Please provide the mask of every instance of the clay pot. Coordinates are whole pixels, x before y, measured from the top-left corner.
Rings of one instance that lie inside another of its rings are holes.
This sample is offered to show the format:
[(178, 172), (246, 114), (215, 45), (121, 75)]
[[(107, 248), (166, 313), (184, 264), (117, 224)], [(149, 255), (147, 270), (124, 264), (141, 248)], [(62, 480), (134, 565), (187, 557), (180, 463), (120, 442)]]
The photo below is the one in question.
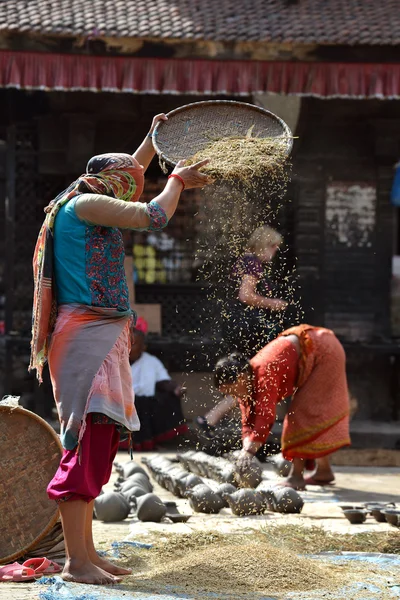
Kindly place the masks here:
[(217, 494), (221, 497), (224, 502), (224, 506), (227, 507), (229, 506), (228, 502), (225, 498), (224, 495), (228, 494), (232, 494), (236, 492), (237, 488), (233, 485), (228, 483), (221, 483), (214, 492)]
[(195, 487), (197, 485), (203, 484), (203, 480), (200, 477), (193, 474), (189, 474), (188, 476), (183, 479), (187, 489), (191, 489)]
[(211, 514), (215, 514), (219, 512), (224, 505), (223, 500), (208, 486), (204, 484), (200, 484), (191, 489), (190, 489), (185, 492), (185, 496), (189, 498), (189, 503), (191, 507), (195, 512), (199, 512)]
[(255, 488), (261, 483), (262, 479), (262, 471), (257, 459), (253, 459), (247, 472), (245, 473), (236, 473), (236, 480), (239, 486), (243, 488)]
[(123, 467), (125, 466), (119, 463), (115, 462), (114, 461), (113, 465), (115, 469), (115, 471), (119, 474), (117, 475), (122, 475), (123, 473)]
[(132, 488), (137, 487), (143, 488), (147, 492), (152, 491), (152, 486), (149, 479), (143, 476), (138, 474), (139, 475), (135, 475), (128, 479), (120, 486), (119, 491), (124, 494)]
[[(131, 482), (135, 483), (133, 484), (144, 488), (148, 490), (148, 492), (152, 492), (153, 491), (153, 487), (148, 476), (140, 473), (136, 473), (128, 478), (126, 482), (126, 483)], [(121, 486), (121, 491), (123, 491), (123, 486)]]
[(126, 492), (122, 492), (125, 498), (130, 502), (131, 502), (132, 498), (136, 498), (146, 494), (150, 492), (147, 490), (140, 486), (135, 486), (131, 488), (129, 488)]
[(224, 494), (223, 499), (227, 501), (232, 511), (232, 513), (238, 516), (244, 516), (254, 514), (262, 514), (266, 508), (266, 502), (261, 493), (249, 488), (243, 488), (231, 494)]
[(140, 473), (147, 477), (147, 474), (145, 470), (139, 465), (134, 461), (131, 461), (123, 465), (123, 473), (122, 473), (125, 479), (126, 479), (133, 475), (133, 474)]
[(167, 509), (159, 497), (152, 493), (148, 493), (136, 499), (135, 506), (136, 504), (136, 513), (137, 517), (140, 521), (149, 522), (160, 522), (165, 515), (167, 511)]
[(360, 524), (365, 522), (367, 514), (364, 510), (358, 510), (355, 509), (351, 510), (344, 510), (343, 512), (348, 521), (352, 524)]
[(160, 455), (155, 455), (153, 458), (149, 459), (147, 464), (149, 468), (154, 469), (158, 467), (159, 468), (167, 468), (165, 467), (172, 465), (171, 461)]
[(121, 484), (117, 485), (116, 483), (115, 486), (114, 486), (116, 490), (122, 493), (126, 492), (128, 490), (136, 485), (137, 485), (135, 481), (132, 481), (128, 479)]
[(115, 492), (108, 492), (110, 493), (105, 493), (96, 498), (94, 504), (94, 509), (97, 519), (106, 522), (116, 522), (124, 520), (129, 515), (130, 509), (129, 503), (122, 494)]
[(288, 487), (282, 488), (274, 488), (273, 493), (273, 508), (275, 512), (284, 513), (289, 514), (300, 513), (304, 505), (304, 501), (300, 495), (297, 491), (293, 489)]
[(199, 464), (195, 458), (196, 457), (192, 457), (189, 462), (189, 470), (193, 473), (199, 476), (203, 475)]
[(204, 483), (202, 479), (196, 475), (192, 474), (189, 474), (184, 477), (176, 481), (176, 486), (179, 491), (180, 497), (185, 497), (185, 493), (188, 489), (192, 489), (197, 485)]
[(273, 466), (278, 475), (282, 477), (287, 477), (291, 469), (292, 463), (283, 458), (282, 453), (275, 455), (268, 458), (268, 462)]
[(221, 483), (228, 483), (232, 485), (235, 485), (239, 476), (238, 472), (233, 464), (227, 462), (222, 469), (218, 469), (218, 481)]
[(177, 455), (177, 458), (180, 463), (187, 469), (189, 466), (189, 460), (195, 453), (195, 451), (187, 451), (187, 452), (180, 454)]
[(400, 526), (400, 510), (392, 509), (388, 508), (382, 510), (382, 513), (385, 517), (386, 521), (392, 525), (396, 526)]
[(190, 473), (183, 469), (179, 467), (173, 467), (175, 468), (166, 470), (166, 473), (173, 478), (179, 480), (177, 479), (182, 479), (190, 475)]
[(183, 498), (185, 497), (186, 487), (185, 482), (185, 478), (177, 480), (176, 485), (177, 489), (179, 490), (179, 494), (175, 494), (177, 495), (177, 497)]
[(350, 510), (364, 510), (364, 506), (362, 505), (343, 504), (338, 506), (343, 510), (341, 511)]
[(176, 479), (170, 475), (167, 474), (164, 480), (164, 484), (165, 488), (166, 489), (174, 495), (181, 498), (181, 494), (180, 490), (179, 485), (178, 486), (180, 480)]
[(275, 511), (276, 507), (276, 501), (274, 491), (274, 485), (269, 482), (264, 480), (257, 486), (256, 491), (262, 494), (266, 503), (267, 509), (271, 511)]

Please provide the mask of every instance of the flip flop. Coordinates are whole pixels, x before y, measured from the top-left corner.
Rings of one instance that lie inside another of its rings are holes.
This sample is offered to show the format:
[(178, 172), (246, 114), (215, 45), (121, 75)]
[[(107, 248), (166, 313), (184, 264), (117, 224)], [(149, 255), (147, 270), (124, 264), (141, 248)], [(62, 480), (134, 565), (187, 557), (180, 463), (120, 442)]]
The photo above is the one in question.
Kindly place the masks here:
[(316, 479), (311, 476), (309, 477), (305, 477), (304, 480), (306, 485), (320, 486), (324, 487), (325, 486), (334, 486), (335, 484), (335, 480), (332, 480), (328, 482), (326, 481)]
[(15, 561), (14, 563), (0, 567), (0, 581), (15, 582), (34, 581), (37, 577), (35, 572), (32, 568), (26, 567)]
[(50, 575), (61, 572), (61, 567), (56, 563), (44, 557), (35, 558), (29, 559), (23, 563), (23, 567), (29, 568), (33, 569), (36, 575)]

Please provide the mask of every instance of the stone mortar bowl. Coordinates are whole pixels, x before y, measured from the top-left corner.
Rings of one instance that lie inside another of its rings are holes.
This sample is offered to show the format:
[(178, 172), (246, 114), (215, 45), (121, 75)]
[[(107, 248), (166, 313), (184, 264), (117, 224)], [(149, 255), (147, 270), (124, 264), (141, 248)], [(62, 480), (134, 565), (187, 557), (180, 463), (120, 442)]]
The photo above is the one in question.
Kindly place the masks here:
[(343, 510), (341, 511), (350, 510), (365, 510), (365, 508), (363, 505), (349, 504), (340, 504), (339, 507)]
[(382, 512), (383, 508), (376, 507), (374, 508), (370, 508), (369, 511), (370, 513), (374, 518), (377, 522), (386, 522), (386, 518), (384, 514)]
[(344, 515), (351, 524), (361, 524), (365, 522), (367, 515), (365, 510), (349, 509), (343, 511)]
[(382, 514), (384, 515), (387, 522), (392, 525), (396, 526), (400, 526), (400, 510), (387, 508), (389, 509), (386, 509), (382, 510)]

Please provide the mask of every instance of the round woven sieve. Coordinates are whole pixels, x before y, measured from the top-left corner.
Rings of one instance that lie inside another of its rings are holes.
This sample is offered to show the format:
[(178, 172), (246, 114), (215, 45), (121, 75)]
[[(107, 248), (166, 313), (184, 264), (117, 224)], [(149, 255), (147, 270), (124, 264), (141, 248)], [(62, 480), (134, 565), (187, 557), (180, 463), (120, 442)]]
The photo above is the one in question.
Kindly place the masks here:
[(168, 121), (160, 121), (154, 131), (153, 140), (154, 147), (161, 160), (172, 167), (180, 160), (190, 158), (209, 144), (216, 140), (227, 137), (244, 137), (250, 133), (252, 137), (271, 138), (280, 137), (284, 138), (287, 146), (287, 152), (289, 156), (293, 144), (291, 131), (284, 121), (269, 111), (251, 104), (234, 101), (204, 101), (183, 106), (168, 113)]
[(62, 452), (62, 447), (57, 435), (47, 422), (35, 414), (21, 407), (15, 408), (0, 405), (0, 563), (7, 563), (23, 555), (49, 533), (58, 519), (58, 511), (56, 503), (48, 499), (46, 491), (47, 486), (57, 470)]

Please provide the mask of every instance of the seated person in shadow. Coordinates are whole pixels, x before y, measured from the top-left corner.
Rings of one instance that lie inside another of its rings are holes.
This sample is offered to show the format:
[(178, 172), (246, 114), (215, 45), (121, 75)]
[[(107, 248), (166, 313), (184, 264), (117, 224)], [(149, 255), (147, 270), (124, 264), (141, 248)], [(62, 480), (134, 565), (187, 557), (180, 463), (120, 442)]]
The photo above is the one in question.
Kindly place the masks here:
[(137, 328), (131, 328), (131, 343), (130, 360), (135, 398), (135, 404), (140, 423), (140, 431), (133, 433), (133, 449), (137, 451), (151, 451), (159, 444), (164, 443), (189, 431), (184, 418), (181, 406), (181, 401), (185, 390), (176, 382), (172, 381), (162, 362), (156, 357), (146, 352), (146, 340), (147, 324), (143, 319), (139, 319)]

